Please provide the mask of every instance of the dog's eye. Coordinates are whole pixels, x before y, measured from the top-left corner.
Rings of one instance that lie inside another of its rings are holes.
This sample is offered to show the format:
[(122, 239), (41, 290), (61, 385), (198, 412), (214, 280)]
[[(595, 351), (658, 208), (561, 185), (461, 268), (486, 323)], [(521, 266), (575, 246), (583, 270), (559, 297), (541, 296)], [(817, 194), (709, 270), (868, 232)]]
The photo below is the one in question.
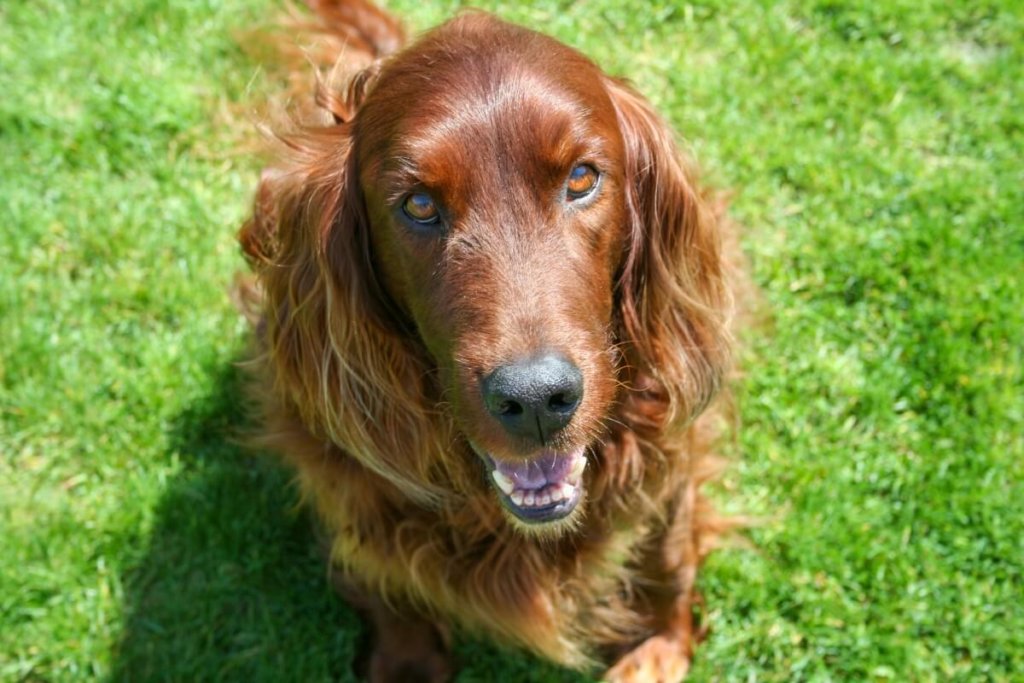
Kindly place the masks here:
[(406, 216), (416, 223), (426, 225), (437, 223), (439, 219), (439, 213), (435, 203), (430, 196), (424, 193), (415, 193), (408, 196), (402, 204), (402, 210)]
[(579, 199), (585, 197), (593, 192), (597, 185), (599, 177), (598, 173), (592, 166), (585, 164), (579, 164), (573, 168), (569, 175), (567, 183), (567, 195), (570, 200)]

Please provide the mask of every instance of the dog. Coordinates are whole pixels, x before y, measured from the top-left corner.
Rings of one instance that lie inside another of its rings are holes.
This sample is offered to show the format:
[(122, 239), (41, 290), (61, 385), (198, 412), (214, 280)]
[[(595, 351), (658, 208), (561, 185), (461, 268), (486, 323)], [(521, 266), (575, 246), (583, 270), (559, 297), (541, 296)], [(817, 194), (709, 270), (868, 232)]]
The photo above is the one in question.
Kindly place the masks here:
[(256, 278), (250, 297), (259, 349), (254, 393), (261, 407), (261, 445), (282, 454), (323, 526), (333, 579), (343, 595), (370, 620), (375, 639), (366, 674), (374, 681), (447, 680), (453, 673), (450, 629), (463, 628), (578, 670), (600, 671), (610, 681), (678, 681), (687, 674), (699, 632), (693, 616), (697, 567), (729, 522), (715, 514), (699, 487), (720, 468), (714, 453), (732, 352), (731, 226), (715, 195), (703, 189), (665, 122), (630, 84), (607, 75), (580, 52), (540, 33), (477, 11), (465, 12), (409, 43), (398, 21), (365, 0), (320, 0), (302, 26), (322, 39), (310, 61), (332, 67), (312, 97), (319, 112), (278, 135), (280, 155), (262, 174), (251, 217), (238, 237)]

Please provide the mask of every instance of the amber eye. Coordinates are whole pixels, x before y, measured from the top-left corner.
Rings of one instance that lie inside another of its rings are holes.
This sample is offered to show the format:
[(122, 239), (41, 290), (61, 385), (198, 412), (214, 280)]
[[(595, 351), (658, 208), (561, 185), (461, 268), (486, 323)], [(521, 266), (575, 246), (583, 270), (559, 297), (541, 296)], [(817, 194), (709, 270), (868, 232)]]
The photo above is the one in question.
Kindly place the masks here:
[(598, 172), (591, 166), (586, 164), (581, 164), (574, 167), (569, 175), (567, 183), (567, 195), (570, 200), (580, 199), (592, 193), (596, 187), (598, 182), (599, 176)]
[(402, 210), (406, 216), (416, 223), (427, 225), (436, 223), (439, 219), (439, 213), (435, 204), (429, 195), (422, 193), (415, 193), (408, 196), (402, 204)]

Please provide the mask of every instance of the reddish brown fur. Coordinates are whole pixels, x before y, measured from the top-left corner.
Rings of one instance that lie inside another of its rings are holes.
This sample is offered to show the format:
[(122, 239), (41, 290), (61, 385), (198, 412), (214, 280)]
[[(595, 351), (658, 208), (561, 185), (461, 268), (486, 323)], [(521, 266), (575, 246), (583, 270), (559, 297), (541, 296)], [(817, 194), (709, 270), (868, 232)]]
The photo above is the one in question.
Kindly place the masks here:
[[(357, 75), (321, 85), (316, 100), (329, 115), (281, 137), (288, 153), (262, 177), (253, 215), (239, 237), (259, 280), (265, 444), (280, 452), (296, 469), (303, 489), (331, 535), (331, 556), (344, 581), (370, 596), (364, 607), (382, 629), (381, 605), (480, 630), (574, 668), (618, 661), (607, 676), (619, 680), (658, 680), (682, 676), (691, 657), (693, 584), (698, 565), (721, 527), (697, 489), (715, 470), (710, 448), (717, 430), (717, 411), (708, 409), (727, 371), (731, 301), (721, 243), (725, 225), (675, 147), (672, 134), (643, 98), (564, 44), (481, 13), (462, 14), (404, 49), (399, 25), (366, 2), (312, 2), (328, 41), (316, 54), (366, 65)], [(553, 447), (589, 446), (586, 498), (572, 524), (528, 534), (501, 508), (474, 448), (505, 458), (529, 457), (529, 447), (509, 437), (482, 408), (477, 382), (484, 373), (519, 356), (553, 347), (578, 364), (587, 383), (582, 405)], [(395, 203), (415, 188), (428, 189), (454, 217), (444, 237), (411, 234), (395, 218)], [(602, 170), (602, 185), (592, 204), (567, 209), (557, 200), (568, 170), (582, 158)]]

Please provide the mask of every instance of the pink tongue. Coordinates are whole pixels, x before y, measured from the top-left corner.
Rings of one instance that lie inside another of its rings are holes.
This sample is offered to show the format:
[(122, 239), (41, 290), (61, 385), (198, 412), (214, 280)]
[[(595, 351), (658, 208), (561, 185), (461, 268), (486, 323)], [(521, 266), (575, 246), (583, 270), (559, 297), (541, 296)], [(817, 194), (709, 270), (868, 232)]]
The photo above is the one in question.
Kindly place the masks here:
[(548, 451), (544, 451), (538, 456), (527, 461), (508, 462), (502, 461), (495, 461), (495, 468), (501, 473), (513, 481), (517, 489), (535, 490), (543, 488), (547, 484), (562, 482), (569, 473), (578, 453), (560, 454)]

